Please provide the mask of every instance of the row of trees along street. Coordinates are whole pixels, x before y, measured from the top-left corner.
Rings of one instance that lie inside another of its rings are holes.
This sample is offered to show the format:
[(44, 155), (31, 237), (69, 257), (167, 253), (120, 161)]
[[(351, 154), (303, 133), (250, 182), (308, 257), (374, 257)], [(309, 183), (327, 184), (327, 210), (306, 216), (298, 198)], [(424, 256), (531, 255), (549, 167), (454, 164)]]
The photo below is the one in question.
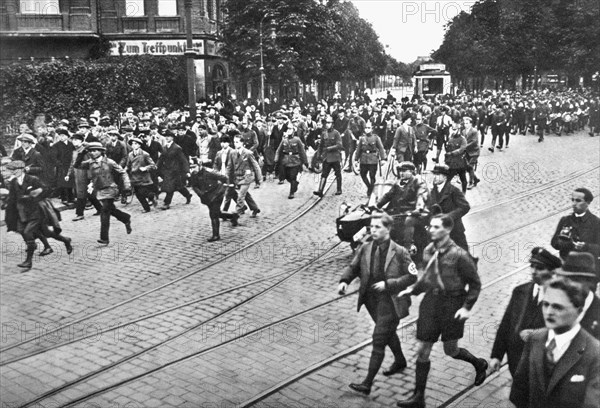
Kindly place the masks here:
[(586, 86), (591, 86), (593, 77), (600, 67), (600, 2), (596, 0), (480, 0), (473, 5), (470, 13), (463, 11), (448, 23), (443, 43), (432, 55), (435, 60), (446, 64), (459, 88), (470, 90), (479, 90), (492, 84), (504, 88), (535, 88), (539, 74), (546, 72), (560, 73), (567, 76), (567, 87), (577, 87), (581, 76)]
[(415, 67), (397, 61), (386, 53), (371, 24), (360, 17), (358, 11), (351, 2), (331, 0), (317, 2), (313, 0), (229, 0), (223, 4), (226, 15), (222, 31), (224, 45), (223, 52), (230, 64), (231, 76), (236, 79), (232, 91), (244, 95), (248, 93), (247, 83), (251, 84), (253, 97), (257, 97), (260, 86), (260, 40), (262, 35), (265, 79), (267, 89), (273, 90), (273, 96), (265, 90), (265, 96), (286, 97), (285, 89), (294, 88), (298, 83), (309, 84), (315, 80), (319, 86), (318, 96), (323, 97), (325, 89), (330, 92), (334, 82), (339, 81), (347, 85), (347, 90), (377, 87), (376, 78), (381, 75), (395, 75), (409, 81)]

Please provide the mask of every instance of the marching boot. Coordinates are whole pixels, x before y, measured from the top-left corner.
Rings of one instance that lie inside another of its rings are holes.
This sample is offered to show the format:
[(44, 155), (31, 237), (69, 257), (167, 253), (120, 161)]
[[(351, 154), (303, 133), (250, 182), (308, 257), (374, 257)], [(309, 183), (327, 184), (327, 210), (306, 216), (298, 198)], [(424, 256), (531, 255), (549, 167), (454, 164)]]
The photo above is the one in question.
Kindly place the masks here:
[(17, 265), (17, 266), (26, 269), (21, 272), (25, 272), (28, 270), (32, 268), (32, 261), (33, 255), (37, 247), (37, 244), (33, 241), (27, 241), (26, 257), (25, 261)]
[(484, 359), (475, 357), (467, 350), (463, 348), (459, 348), (459, 351), (456, 356), (453, 356), (453, 358), (468, 362), (474, 366), (476, 373), (474, 384), (475, 386), (479, 386), (485, 381), (487, 374), (488, 362)]
[(416, 376), (415, 389), (413, 395), (409, 399), (402, 401), (398, 401), (396, 405), (402, 408), (425, 408), (425, 392), (428, 374), (430, 369), (430, 362), (424, 362), (416, 361)]
[(326, 182), (326, 179), (322, 178), (321, 178), (319, 182), (319, 184), (318, 191), (313, 191), (313, 194), (319, 197), (323, 197), (323, 193)]
[(213, 218), (215, 219), (211, 219), (212, 233), (212, 237), (207, 240), (208, 242), (212, 242), (220, 240), (219, 230), (220, 224), (220, 222), (218, 218)]

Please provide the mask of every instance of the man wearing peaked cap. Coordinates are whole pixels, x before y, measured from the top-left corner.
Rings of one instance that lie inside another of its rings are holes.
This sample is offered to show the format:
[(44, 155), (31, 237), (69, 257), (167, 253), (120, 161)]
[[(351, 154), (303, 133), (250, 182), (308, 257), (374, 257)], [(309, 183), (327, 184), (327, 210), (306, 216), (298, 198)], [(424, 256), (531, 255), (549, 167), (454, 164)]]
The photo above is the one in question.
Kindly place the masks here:
[(600, 299), (595, 294), (597, 284), (599, 279), (595, 265), (595, 261), (592, 255), (588, 253), (570, 252), (564, 262), (562, 269), (557, 271), (558, 276), (565, 277), (582, 284), (589, 291), (580, 314), (578, 320), (581, 325), (586, 331), (600, 341), (600, 329), (599, 325), (600, 315)]
[(537, 329), (541, 329), (545, 327), (541, 306), (544, 292), (544, 286), (554, 275), (554, 271), (561, 267), (561, 260), (542, 247), (536, 247), (531, 250), (530, 267), (532, 281), (515, 287), (512, 293), (511, 298), (498, 328), (496, 337), (492, 348), (490, 366), (493, 371), (499, 369), (501, 361), (506, 353), (511, 376), (515, 374), (527, 338)]
[(35, 147), (36, 141), (35, 137), (30, 134), (25, 133), (16, 138), (21, 142), (21, 146), (14, 150), (11, 156), (12, 161), (19, 160), (25, 162), (25, 172), (34, 175), (39, 175), (42, 171), (43, 166), (41, 153), (37, 151)]

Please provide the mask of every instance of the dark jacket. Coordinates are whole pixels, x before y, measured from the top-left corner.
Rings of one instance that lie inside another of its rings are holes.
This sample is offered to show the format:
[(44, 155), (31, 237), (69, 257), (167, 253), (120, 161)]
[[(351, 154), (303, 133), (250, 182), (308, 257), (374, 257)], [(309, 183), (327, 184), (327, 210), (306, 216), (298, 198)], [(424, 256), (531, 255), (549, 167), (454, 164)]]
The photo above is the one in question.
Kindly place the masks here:
[[(390, 296), (392, 300), (397, 314), (400, 319), (407, 316), (411, 302), (409, 296), (403, 296), (401, 299), (396, 296), (399, 292), (405, 289), (416, 281), (416, 268), (413, 263), (407, 250), (390, 240), (389, 246), (384, 269), (385, 277), (386, 294)], [(357, 308), (357, 312), (365, 302), (365, 297), (367, 294), (370, 272), (371, 253), (373, 245), (372, 240), (359, 247), (350, 265), (344, 272), (339, 282), (351, 283), (355, 278), (360, 277), (360, 284)]]
[(308, 162), (305, 150), (304, 145), (298, 136), (294, 136), (290, 138), (284, 138), (278, 148), (275, 155), (275, 162), (279, 162), (281, 159), (281, 165), (287, 167), (300, 167), (304, 164), (308, 165)]
[(114, 161), (122, 167), (125, 168), (127, 163), (128, 153), (127, 149), (124, 142), (118, 140), (114, 146), (112, 141), (112, 139), (106, 146), (106, 156)]
[(151, 140), (151, 142), (149, 146), (145, 141), (141, 146), (141, 150), (142, 149), (150, 154), (150, 156), (155, 163), (157, 163), (159, 158), (163, 151), (163, 149), (162, 145), (158, 142), (154, 140)]
[(428, 208), (432, 211), (432, 207), (437, 204), (441, 209), (442, 213), (450, 215), (454, 222), (454, 226), (453, 231), (459, 231), (464, 232), (465, 229), (461, 218), (470, 211), (470, 206), (461, 190), (455, 186), (448, 180), (440, 191), (438, 191), (436, 186), (430, 191), (428, 204)]
[(9, 193), (7, 200), (7, 207), (5, 213), (5, 220), (8, 232), (13, 231), (17, 231), (19, 222), (23, 224), (39, 219), (43, 217), (41, 210), (38, 204), (45, 196), (44, 191), (36, 197), (30, 195), (31, 191), (39, 189), (45, 190), (45, 186), (37, 177), (26, 174), (21, 185), (18, 184), (17, 178), (13, 178), (8, 185)]
[[(129, 153), (127, 163), (127, 170), (129, 174), (131, 184), (134, 186), (148, 185), (152, 185), (153, 183), (150, 173), (151, 170), (155, 170), (156, 166), (149, 154), (140, 148), (136, 156), (133, 151)], [(146, 167), (145, 171), (141, 171), (139, 167)]]
[[(423, 255), (423, 261), (426, 266), (438, 250), (438, 272), (444, 285), (444, 289), (447, 294), (451, 296), (459, 296), (466, 293), (466, 297), (463, 305), (466, 309), (470, 310), (477, 300), (481, 289), (481, 284), (476, 267), (469, 253), (457, 245), (450, 239), (440, 248), (435, 247), (434, 243), (430, 243), (425, 249)], [(416, 295), (436, 289), (441, 289), (434, 286), (426, 275), (420, 278), (413, 288), (412, 293)], [(468, 291), (465, 289), (468, 284)]]
[(65, 177), (69, 174), (69, 171), (73, 157), (74, 147), (70, 142), (65, 143), (60, 141), (52, 145), (51, 149), (54, 159), (54, 163), (56, 167), (56, 183), (57, 187), (74, 187), (74, 182), (70, 177), (69, 181), (65, 181)]
[(320, 159), (325, 162), (341, 162), (341, 152), (343, 149), (340, 133), (336, 130), (332, 130), (329, 132), (325, 130), (321, 136), (321, 142), (318, 147), (317, 154)]
[(189, 171), (189, 163), (180, 146), (173, 142), (170, 147), (166, 147), (162, 155), (158, 160), (157, 167), (159, 173), (163, 179), (162, 187), (161, 188), (163, 192), (173, 192), (185, 187), (186, 176)]
[[(596, 265), (598, 268), (598, 257), (600, 257), (600, 219), (588, 210), (581, 218), (577, 217), (573, 214), (561, 218), (551, 241), (552, 248), (559, 250), (561, 258), (565, 258), (570, 251), (575, 251), (573, 241), (586, 242), (582, 252), (588, 252), (592, 254), (596, 260)], [(560, 237), (562, 229), (571, 228), (571, 233), (572, 239), (564, 239)]]
[(362, 164), (377, 164), (379, 160), (385, 160), (385, 153), (383, 145), (380, 138), (376, 134), (372, 133), (369, 135), (364, 135), (359, 138), (358, 145), (356, 151), (356, 159)]
[(392, 186), (390, 190), (383, 195), (381, 199), (377, 203), (377, 207), (381, 208), (388, 204), (387, 211), (388, 213), (393, 215), (415, 210), (420, 199), (424, 204), (427, 202), (428, 190), (426, 184), (422, 181), (415, 177), (414, 177), (403, 186), (396, 183)]
[(547, 383), (544, 366), (545, 352), (545, 344), (548, 338), (548, 330), (544, 329), (535, 334), (527, 341), (514, 378), (510, 395), (510, 401), (520, 408), (597, 408), (600, 400), (600, 343), (584, 330), (580, 330), (574, 338), (564, 354), (557, 362)]
[(533, 291), (534, 283), (530, 282), (517, 286), (513, 291), (509, 303), (500, 323), (492, 349), (491, 358), (496, 358), (501, 361), (506, 353), (511, 375), (514, 377), (525, 343), (521, 338), (519, 334), (522, 330), (529, 329), (540, 329), (545, 327), (541, 306), (533, 296)]
[(22, 146), (13, 151), (11, 158), (14, 161), (19, 160), (24, 162), (29, 169), (28, 174), (35, 175), (39, 175), (41, 172), (43, 167), (42, 158), (41, 154), (33, 147), (26, 153)]
[(190, 185), (199, 197), (202, 203), (206, 205), (209, 205), (216, 201), (222, 201), (226, 188), (224, 184), (228, 181), (227, 176), (221, 174), (214, 170), (202, 166), (197, 172), (192, 172), (190, 179)]

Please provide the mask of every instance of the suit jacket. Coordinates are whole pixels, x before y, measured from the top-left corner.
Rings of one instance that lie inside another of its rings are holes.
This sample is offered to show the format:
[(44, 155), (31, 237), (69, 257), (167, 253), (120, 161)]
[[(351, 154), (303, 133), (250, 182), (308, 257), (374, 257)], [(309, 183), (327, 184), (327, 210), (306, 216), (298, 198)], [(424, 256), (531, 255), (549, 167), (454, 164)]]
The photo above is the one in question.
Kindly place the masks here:
[(597, 271), (600, 271), (599, 259), (600, 255), (600, 219), (588, 210), (579, 220), (573, 213), (561, 218), (551, 241), (552, 247), (559, 250), (561, 258), (565, 258), (569, 252), (575, 250), (572, 240), (564, 240), (559, 237), (560, 233), (563, 228), (572, 228), (572, 234), (575, 240), (585, 242), (585, 246), (582, 251), (591, 253), (596, 260)]
[[(384, 271), (385, 275), (386, 292), (392, 299), (397, 314), (400, 319), (406, 317), (411, 303), (410, 297), (404, 296), (399, 299), (396, 295), (416, 281), (417, 270), (413, 263), (407, 250), (390, 240)], [(360, 277), (360, 284), (358, 300), (357, 311), (360, 311), (361, 306), (365, 303), (365, 297), (367, 293), (370, 272), (371, 253), (374, 242), (370, 241), (360, 247), (357, 251), (350, 265), (345, 271), (341, 277), (340, 282), (351, 283), (355, 278)]]
[(461, 218), (468, 213), (470, 209), (470, 206), (461, 190), (455, 186), (448, 180), (440, 191), (435, 187), (431, 189), (429, 196), (428, 206), (430, 209), (437, 204), (441, 208), (442, 212), (451, 216), (454, 222), (454, 226), (453, 231), (457, 231), (464, 232), (465, 229)]
[[(223, 165), (222, 153), (222, 149), (217, 152), (217, 153), (214, 159), (214, 163), (213, 168), (220, 173)], [(230, 147), (227, 151), (225, 158), (225, 170), (226, 168), (224, 175), (228, 175), (227, 170), (229, 166), (233, 159), (233, 156), (235, 152), (235, 150), (231, 148)]]
[(532, 408), (597, 408), (600, 400), (600, 343), (584, 330), (580, 330), (574, 338), (564, 354), (557, 363), (547, 384), (544, 370), (545, 346), (548, 336), (548, 330), (544, 329), (531, 337), (526, 344), (514, 378), (509, 400), (519, 408), (525, 407)]
[[(19, 221), (23, 224), (42, 218), (42, 213), (38, 204), (46, 196), (47, 190), (46, 186), (37, 177), (25, 174), (22, 185), (18, 184), (17, 178), (13, 178), (8, 184), (9, 190), (9, 194), (7, 200), (7, 207), (5, 213), (5, 220), (8, 232), (13, 231), (18, 231), (19, 227)], [(36, 197), (31, 196), (30, 192), (40, 188), (44, 191)]]
[(519, 334), (523, 329), (541, 329), (545, 327), (541, 306), (537, 304), (537, 299), (533, 299), (533, 291), (534, 283), (530, 282), (518, 286), (513, 290), (511, 298), (498, 328), (491, 355), (492, 358), (496, 358), (501, 361), (506, 353), (511, 376), (514, 376), (525, 345)]
[(600, 300), (595, 294), (590, 306), (586, 312), (580, 323), (583, 328), (596, 339), (600, 341), (600, 329), (599, 325), (600, 315)]
[(158, 161), (157, 166), (158, 172), (163, 176), (162, 191), (165, 192), (173, 192), (185, 187), (185, 181), (186, 175), (189, 171), (189, 163), (180, 146), (173, 142), (170, 147), (165, 149)]
[(231, 162), (228, 167), (229, 180), (239, 185), (246, 184), (250, 184), (253, 180), (258, 184), (260, 184), (262, 178), (262, 174), (259, 166), (254, 156), (253, 152), (242, 147), (239, 151), (234, 149)]
[(33, 146), (26, 154), (24, 148), (20, 147), (15, 149), (11, 157), (13, 161), (19, 160), (24, 162), (29, 169), (28, 173), (34, 175), (38, 175), (41, 173), (43, 166), (42, 157), (39, 151), (37, 151)]
[(414, 130), (410, 125), (407, 130), (402, 125), (396, 131), (392, 147), (396, 152), (397, 155), (399, 156), (407, 151), (414, 153), (416, 144), (416, 138)]

